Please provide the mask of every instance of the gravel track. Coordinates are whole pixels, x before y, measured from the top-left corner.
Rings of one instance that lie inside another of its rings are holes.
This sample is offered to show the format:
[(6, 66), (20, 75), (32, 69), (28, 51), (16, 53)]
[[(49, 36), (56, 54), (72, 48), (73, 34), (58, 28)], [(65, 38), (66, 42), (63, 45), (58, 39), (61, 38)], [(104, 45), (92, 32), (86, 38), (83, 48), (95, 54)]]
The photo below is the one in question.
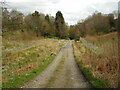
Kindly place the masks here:
[[(68, 41), (62, 48), (56, 57), (50, 65), (43, 71), (37, 76), (30, 81), (24, 84), (22, 88), (88, 88), (92, 87), (90, 85), (84, 77), (78, 67), (74, 59), (73, 53), (72, 42), (73, 41)], [(61, 68), (57, 71), (56, 70), (58, 69), (58, 65), (59, 66), (63, 67)], [(62, 60), (62, 64), (61, 62)]]

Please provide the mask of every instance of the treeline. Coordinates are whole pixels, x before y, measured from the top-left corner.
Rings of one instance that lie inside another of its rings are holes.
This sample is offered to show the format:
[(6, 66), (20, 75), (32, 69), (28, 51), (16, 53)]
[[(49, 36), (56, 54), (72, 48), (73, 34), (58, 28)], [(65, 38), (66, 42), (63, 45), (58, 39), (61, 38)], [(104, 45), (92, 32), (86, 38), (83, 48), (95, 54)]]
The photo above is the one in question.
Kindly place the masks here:
[[(75, 35), (74, 35), (70, 38), (74, 38), (76, 35), (76, 37), (79, 36), (80, 34), (81, 37), (85, 37), (87, 35), (99, 35), (108, 33), (112, 32), (116, 32), (117, 31), (116, 27), (117, 23), (117, 19), (115, 19), (114, 14), (111, 14), (105, 15), (101, 13), (95, 13), (91, 16), (90, 16), (83, 21), (79, 22), (75, 25), (70, 27), (71, 29), (72, 27), (71, 31), (74, 32), (72, 31), (76, 32)], [(79, 35), (78, 34), (79, 32)]]
[(79, 40), (80, 37), (85, 37), (87, 35), (96, 35), (105, 34), (107, 33), (116, 31), (116, 25), (117, 19), (115, 19), (113, 14), (103, 15), (105, 14), (99, 13), (95, 13), (91, 16), (90, 16), (84, 20), (80, 22), (79, 22), (75, 25), (68, 26), (65, 21), (63, 15), (60, 11), (57, 12), (55, 17), (52, 16), (47, 14), (48, 15), (45, 15), (37, 11), (31, 14), (25, 15), (22, 13), (16, 10), (14, 10), (8, 11), (6, 7), (5, 9), (2, 10), (2, 23), (3, 33), (7, 31), (11, 31), (20, 30), (23, 32), (30, 32), (35, 33), (36, 38), (37, 37), (41, 36), (46, 37), (55, 37), (67, 39), (69, 38), (71, 39), (75, 39)]
[(3, 33), (6, 32), (10, 31), (21, 30), (23, 32), (27, 32), (25, 31), (35, 33), (37, 37), (41, 36), (48, 37), (53, 37), (64, 38), (68, 38), (68, 29), (67, 29), (68, 27), (65, 22), (64, 18), (61, 12), (59, 10), (56, 14), (56, 17), (54, 17), (50, 15), (45, 15), (36, 11), (34, 13), (26, 15), (26, 16), (22, 13), (16, 10), (13, 10), (9, 11), (5, 8), (4, 10), (3, 8), (2, 15), (2, 27)]

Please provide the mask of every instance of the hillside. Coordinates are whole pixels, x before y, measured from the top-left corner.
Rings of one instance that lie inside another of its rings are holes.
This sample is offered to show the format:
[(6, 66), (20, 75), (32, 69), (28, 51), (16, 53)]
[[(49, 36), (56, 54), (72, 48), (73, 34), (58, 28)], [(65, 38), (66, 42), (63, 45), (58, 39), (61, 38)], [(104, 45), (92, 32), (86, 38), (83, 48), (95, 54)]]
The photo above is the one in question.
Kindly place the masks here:
[[(75, 55), (77, 58), (77, 62), (81, 64), (79, 65), (84, 68), (83, 73), (87, 68), (87, 72), (85, 72), (85, 74), (87, 73), (86, 77), (87, 76), (91, 83), (96, 87), (102, 87), (102, 85), (108, 87), (117, 87), (116, 82), (117, 84), (118, 76), (118, 44), (117, 33), (115, 32), (116, 33), (105, 34), (107, 35), (95, 36), (87, 36), (85, 39), (88, 44), (88, 45), (86, 44), (79, 42), (74, 43), (75, 47), (74, 46), (75, 50), (75, 52), (74, 50)], [(98, 47), (95, 49), (95, 53), (92, 49), (93, 48), (89, 48), (90, 47)], [(93, 75), (89, 77), (88, 74), (88, 70), (89, 71), (91, 72), (90, 75)], [(93, 77), (97, 79), (96, 82), (94, 79), (90, 79), (93, 78)], [(82, 57), (78, 57), (81, 56), (78, 54), (82, 54)], [(88, 46), (89, 44), (90, 46), (88, 48)], [(79, 49), (77, 50), (76, 48), (77, 48)], [(103, 81), (98, 81), (101, 80)], [(82, 47), (84, 48), (81, 48)]]

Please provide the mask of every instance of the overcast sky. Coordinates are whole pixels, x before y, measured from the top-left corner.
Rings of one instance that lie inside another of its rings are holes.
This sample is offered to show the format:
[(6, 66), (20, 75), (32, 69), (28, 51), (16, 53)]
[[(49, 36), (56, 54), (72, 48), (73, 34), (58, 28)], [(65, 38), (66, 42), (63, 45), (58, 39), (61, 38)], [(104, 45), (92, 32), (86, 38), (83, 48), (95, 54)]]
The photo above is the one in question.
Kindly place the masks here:
[(62, 12), (66, 22), (70, 25), (75, 24), (79, 21), (79, 20), (84, 19), (90, 15), (94, 12), (96, 11), (101, 12), (105, 14), (111, 13), (112, 12), (116, 10), (117, 10), (118, 6), (118, 1), (120, 0), (6, 0), (6, 2), (8, 2), (9, 7), (15, 8), (20, 11), (26, 14), (34, 12), (36, 10), (42, 13), (47, 14), (51, 14), (52, 16), (56, 16), (55, 15), (58, 10)]

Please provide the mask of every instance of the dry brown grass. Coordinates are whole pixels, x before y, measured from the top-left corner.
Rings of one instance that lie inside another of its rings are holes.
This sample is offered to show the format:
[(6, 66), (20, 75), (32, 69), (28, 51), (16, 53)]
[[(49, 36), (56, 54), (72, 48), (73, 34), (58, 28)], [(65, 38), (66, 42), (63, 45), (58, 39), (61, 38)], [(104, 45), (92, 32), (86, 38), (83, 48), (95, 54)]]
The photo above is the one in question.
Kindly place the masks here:
[(84, 48), (84, 51), (82, 55), (79, 59), (83, 64), (84, 62), (84, 66), (87, 67), (93, 68), (92, 69), (92, 73), (94, 76), (95, 77), (99, 79), (103, 79), (107, 81), (108, 83), (108, 87), (117, 87), (118, 71), (118, 44), (117, 33), (112, 33), (110, 34), (109, 34), (101, 36), (97, 36), (89, 37), (91, 36), (86, 37), (86, 40), (90, 43), (94, 43), (92, 44), (98, 46), (98, 48), (103, 50), (102, 53), (98, 54), (96, 54), (90, 50), (88, 49), (83, 45), (78, 42), (74, 43), (79, 50), (80, 51), (76, 52), (80, 54), (78, 54), (79, 57), (81, 53), (80, 53), (79, 52), (83, 51), (80, 49)]
[(49, 55), (54, 54), (56, 55), (60, 49), (61, 47), (65, 42), (64, 40), (55, 40), (50, 42), (49, 42), (45, 44), (39, 46), (33, 47), (29, 49), (21, 51), (16, 53), (17, 52), (13, 53), (6, 53), (3, 57), (3, 81), (9, 80), (8, 79), (12, 76), (14, 76), (27, 71), (31, 71), (35, 68), (41, 65), (44, 61)]
[(23, 40), (33, 40), (37, 38), (36, 36), (36, 32), (35, 34), (34, 32), (29, 30), (30, 31), (26, 31), (22, 32), (21, 37)]
[[(31, 39), (29, 38), (24, 37), (27, 35), (23, 35), (27, 32), (16, 31), (12, 32), (14, 31), (10, 32), (7, 32), (3, 33), (2, 42), (2, 46), (3, 44), (2, 49), (2, 50), (6, 50), (13, 49), (27, 45), (37, 42), (34, 40), (37, 40), (39, 38), (35, 38), (33, 34), (32, 36), (30, 33), (29, 37), (31, 37)], [(27, 36), (29, 34), (28, 32)], [(40, 40), (40, 37), (39, 39)]]
[[(9, 81), (13, 79), (19, 75), (26, 74), (39, 67), (45, 63), (46, 61), (44, 60), (49, 60), (49, 58), (53, 58), (53, 56), (55, 57), (64, 43), (67, 41), (63, 40), (54, 39), (42, 38), (31, 38), (34, 40), (27, 39), (23, 40), (22, 38), (21, 40), (21, 32), (18, 31), (13, 33), (14, 32), (5, 33), (5, 35), (3, 37), (3, 50), (12, 50), (19, 49), (19, 47), (30, 46), (32, 44), (36, 45), (29, 48), (24, 49), (16, 52), (5, 52), (3, 53), (2, 62), (2, 79), (3, 83), (9, 83)], [(14, 85), (14, 82), (13, 83)]]
[(34, 69), (39, 66), (41, 65), (37, 63), (33, 63), (28, 65), (27, 65), (23, 67), (18, 67), (20, 68), (16, 71), (15, 75), (19, 75), (21, 73), (26, 71), (30, 71)]

